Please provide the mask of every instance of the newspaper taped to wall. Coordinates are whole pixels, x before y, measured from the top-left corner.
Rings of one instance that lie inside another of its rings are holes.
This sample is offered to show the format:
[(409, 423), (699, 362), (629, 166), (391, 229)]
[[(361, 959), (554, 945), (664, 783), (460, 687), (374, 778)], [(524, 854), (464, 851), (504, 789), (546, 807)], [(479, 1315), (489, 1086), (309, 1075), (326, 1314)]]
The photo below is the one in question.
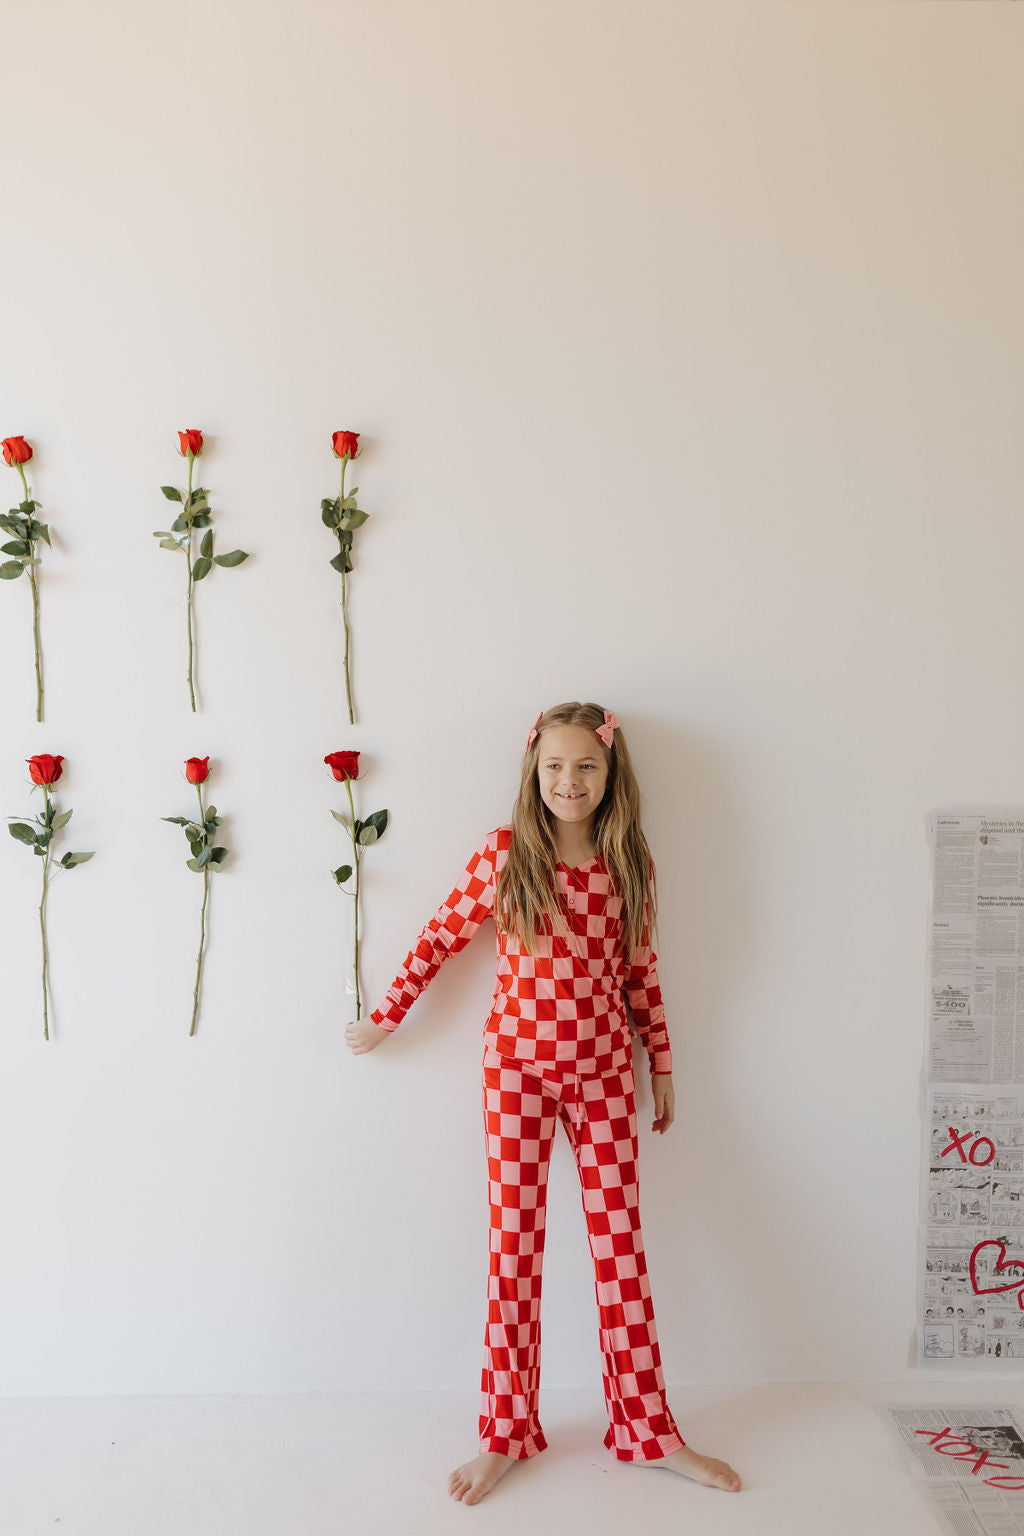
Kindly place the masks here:
[(932, 822), (933, 869), (930, 960), (928, 1074), (929, 1082), (1024, 1082), (1024, 809), (982, 812), (937, 811)]
[(1024, 1362), (1024, 1086), (950, 1085), (928, 1091), (929, 1144), (923, 1217), (923, 1271), (920, 1306), (922, 1361), (972, 1366), (999, 1361)]
[(880, 1412), (905, 1451), (917, 1475), (923, 1480), (930, 1501), (945, 1529), (959, 1536), (1024, 1536), (1024, 1432), (1014, 1409), (990, 1405), (964, 1404), (952, 1407), (886, 1406)]
[(940, 810), (932, 818), (932, 903), (930, 917), (926, 1140), (919, 1249), (918, 1359), (921, 1364), (1020, 1371), (1024, 1366), (1024, 807), (982, 810)]

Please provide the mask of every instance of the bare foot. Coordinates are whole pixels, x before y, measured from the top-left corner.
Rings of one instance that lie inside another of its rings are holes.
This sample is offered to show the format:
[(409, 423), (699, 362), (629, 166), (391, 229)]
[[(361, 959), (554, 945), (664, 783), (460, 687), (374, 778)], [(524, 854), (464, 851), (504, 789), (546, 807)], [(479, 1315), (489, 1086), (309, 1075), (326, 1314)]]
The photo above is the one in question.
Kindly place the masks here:
[(499, 1480), (515, 1463), (514, 1459), (498, 1452), (487, 1452), (480, 1455), (456, 1469), (450, 1476), (448, 1490), (451, 1497), (468, 1505), (477, 1503), (487, 1495)]
[(741, 1481), (739, 1475), (725, 1462), (696, 1453), (687, 1445), (662, 1458), (632, 1463), (633, 1465), (666, 1469), (692, 1479), (704, 1486), (721, 1488), (726, 1491), (740, 1491)]

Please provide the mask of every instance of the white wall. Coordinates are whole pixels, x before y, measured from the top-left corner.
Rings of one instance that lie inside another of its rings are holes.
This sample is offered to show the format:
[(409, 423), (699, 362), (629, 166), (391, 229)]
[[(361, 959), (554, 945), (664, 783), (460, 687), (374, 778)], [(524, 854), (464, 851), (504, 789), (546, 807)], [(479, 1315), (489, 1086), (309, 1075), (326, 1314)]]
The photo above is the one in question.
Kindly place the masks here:
[[(28, 809), (24, 757), (63, 752), (74, 846), (98, 850), (50, 898), (55, 1041), (42, 1042), (37, 995), (36, 862), (15, 842), (0, 848), (3, 1008), (0, 1139), (3, 1221), (0, 1391), (17, 1395), (473, 1385), (479, 1372), (487, 1244), (478, 1054), (493, 970), (490, 934), (447, 968), (388, 1046), (356, 1062), (342, 1046), (349, 910), (325, 873), (345, 852), (323, 753), (348, 745), (367, 753), (361, 809), (391, 808), (393, 827), (366, 860), (365, 982), (375, 1001), (482, 833), (508, 818), (524, 736), (538, 709), (567, 697), (598, 698), (620, 714), (642, 776), (662, 898), (661, 970), (677, 1055), (678, 1125), (642, 1143), (645, 1226), (666, 1369), (675, 1382), (900, 1376), (913, 1326), (928, 808), (947, 801), (1022, 800), (1019, 611), (1024, 552), (1020, 444), (1024, 12), (995, 4), (386, 0), (197, 0), (176, 7), (56, 0), (5, 23), (6, 229), (1, 430), (35, 442), (34, 483), (58, 537), (43, 576), (48, 719), (33, 723), (28, 588), (0, 589), (3, 683), (0, 811)], [(158, 485), (182, 476), (174, 431), (200, 426), (221, 539), (254, 555), (198, 590), (203, 714), (186, 709), (178, 564), (150, 536), (166, 519)], [(597, 1383), (596, 1316), (575, 1176), (563, 1146), (553, 1176), (545, 1319), (545, 1382)], [(201, 1033), (187, 1039), (199, 882), (184, 866), (184, 839), (158, 819), (190, 807), (180, 760), (209, 753), (232, 860), (215, 881)], [(328, 437), (339, 426), (365, 433), (352, 609), (360, 727), (344, 725), (338, 590), (318, 502), (336, 483)]]

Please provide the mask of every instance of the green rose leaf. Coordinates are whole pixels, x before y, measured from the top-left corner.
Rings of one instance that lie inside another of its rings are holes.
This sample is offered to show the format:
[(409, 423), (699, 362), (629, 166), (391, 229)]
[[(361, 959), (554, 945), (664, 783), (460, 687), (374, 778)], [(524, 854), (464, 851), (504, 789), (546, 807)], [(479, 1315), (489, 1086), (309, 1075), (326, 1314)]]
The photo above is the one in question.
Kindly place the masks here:
[(379, 836), (378, 829), (369, 821), (363, 825), (357, 834), (357, 842), (364, 847), (377, 841)]
[(333, 871), (333, 877), (336, 883), (340, 885), (349, 879), (352, 873), (352, 866), (348, 865), (343, 865)]
[(209, 850), (210, 860), (213, 864), (221, 864), (228, 855), (229, 851), (226, 847), (220, 846), (215, 846)]
[(10, 514), (0, 514), (0, 529), (13, 534), (24, 535), (26, 530), (22, 520), (13, 512)]
[(203, 537), (200, 548), (201, 556), (208, 557), (212, 557), (213, 541), (212, 530), (206, 532)]
[(178, 816), (168, 817), (159, 818), (167, 822), (169, 822), (184, 827), (189, 825), (188, 819)]
[(383, 835), (388, 823), (389, 814), (387, 810), (372, 813), (366, 819), (364, 827), (373, 827), (375, 831), (375, 839), (366, 839), (360, 838), (361, 841), (372, 841), (378, 839)]
[(0, 564), (0, 579), (8, 580), (15, 579), (21, 575), (24, 568), (18, 561), (10, 561)]
[(174, 551), (180, 551), (182, 547), (173, 537), (168, 537), (160, 540), (159, 547)]
[(193, 526), (197, 529), (202, 529), (209, 528), (212, 522), (212, 518), (208, 512), (203, 511), (198, 513), (192, 518)]
[(30, 845), (34, 845), (36, 840), (36, 834), (32, 827), (24, 823), (16, 822), (8, 827), (10, 835), (20, 842)]
[(179, 533), (186, 531), (189, 527), (189, 523), (184, 517), (177, 517), (172, 524), (172, 532)]
[(30, 520), (27, 532), (27, 536), (32, 539), (40, 538), (47, 543), (48, 547), (52, 547), (50, 537), (48, 525), (42, 523), (33, 519)]
[(73, 814), (73, 810), (70, 809), (55, 816), (52, 822), (52, 829), (57, 832), (67, 825)]
[(343, 574), (353, 570), (352, 562), (347, 550), (342, 550), (340, 553), (331, 559), (330, 564), (336, 571)]
[(160, 487), (161, 491), (167, 500), (181, 503), (182, 497), (180, 491), (174, 486), (165, 485)]
[(359, 528), (368, 518), (369, 514), (364, 511), (355, 508), (354, 510), (347, 512), (342, 516), (340, 525), (342, 529), (347, 531)]
[(200, 557), (196, 561), (193, 567), (193, 580), (197, 582), (203, 579), (208, 573), (212, 567), (212, 561), (206, 557)]
[(62, 865), (67, 868), (71, 868), (90, 860), (94, 855), (94, 851), (66, 854), (60, 861)]
[(0, 552), (11, 555), (25, 557), (31, 556), (31, 547), (27, 540), (18, 539), (4, 544), (0, 548)]
[(237, 549), (224, 555), (220, 555), (213, 557), (216, 564), (223, 567), (233, 567), (242, 563), (248, 556), (248, 552)]
[(356, 494), (357, 489), (351, 493), (341, 501), (341, 509), (347, 511), (355, 509), (357, 505)]
[(337, 528), (340, 516), (340, 509), (336, 500), (324, 499), (321, 504), (321, 511), (322, 521), (326, 527), (333, 529)]
[(347, 828), (349, 825), (348, 818), (343, 814), (331, 809), (330, 813), (334, 819), (335, 819)]

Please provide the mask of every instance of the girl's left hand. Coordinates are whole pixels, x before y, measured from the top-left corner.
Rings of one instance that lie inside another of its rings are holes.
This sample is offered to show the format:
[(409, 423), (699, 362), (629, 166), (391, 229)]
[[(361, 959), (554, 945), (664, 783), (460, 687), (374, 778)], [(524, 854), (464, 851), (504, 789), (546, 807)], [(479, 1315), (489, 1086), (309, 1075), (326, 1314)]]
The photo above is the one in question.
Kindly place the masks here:
[(651, 1076), (654, 1104), (655, 1118), (652, 1124), (652, 1130), (660, 1134), (664, 1133), (672, 1123), (674, 1118), (674, 1091), (671, 1073), (656, 1073)]

